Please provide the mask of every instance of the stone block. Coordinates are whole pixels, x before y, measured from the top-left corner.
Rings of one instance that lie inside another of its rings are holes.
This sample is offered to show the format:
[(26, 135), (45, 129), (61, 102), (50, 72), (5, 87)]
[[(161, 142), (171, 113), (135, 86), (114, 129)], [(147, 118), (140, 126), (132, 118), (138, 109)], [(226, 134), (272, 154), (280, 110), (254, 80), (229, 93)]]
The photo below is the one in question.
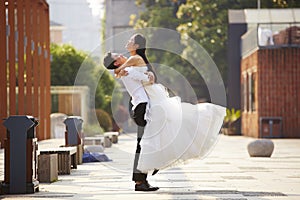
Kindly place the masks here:
[(80, 164), (82, 164), (82, 162), (83, 158), (82, 160), (83, 154), (83, 146), (84, 145), (80, 144), (78, 145), (77, 146), (77, 154), (76, 152), (77, 158), (77, 162), (78, 166)]
[(118, 142), (118, 135), (112, 135), (112, 136), (111, 140), (113, 144), (119, 143)]
[(271, 157), (272, 154), (274, 149), (274, 144), (271, 140), (265, 139), (260, 139), (249, 143), (247, 147), (249, 155), (252, 157)]
[(45, 154), (43, 155), (39, 155), (38, 160), (38, 178), (39, 182), (41, 182), (50, 183), (55, 181), (58, 180), (58, 165), (57, 154)]
[(86, 137), (83, 139), (84, 145), (101, 145), (103, 138), (104, 137)]
[(107, 136), (105, 136), (104, 139), (103, 146), (106, 148), (113, 146), (112, 145), (111, 139)]
[(104, 135), (104, 137), (109, 137), (112, 143), (114, 144), (118, 143), (118, 138), (119, 132), (105, 132)]

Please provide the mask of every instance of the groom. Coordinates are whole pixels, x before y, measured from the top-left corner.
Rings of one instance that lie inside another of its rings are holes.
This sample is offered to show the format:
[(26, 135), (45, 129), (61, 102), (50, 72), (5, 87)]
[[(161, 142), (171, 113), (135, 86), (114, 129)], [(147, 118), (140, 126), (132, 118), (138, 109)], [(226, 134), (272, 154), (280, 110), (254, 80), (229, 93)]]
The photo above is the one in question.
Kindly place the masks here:
[[(150, 72), (146, 74), (133, 70), (131, 72), (130, 68), (128, 71), (121, 71), (119, 74), (123, 83), (131, 97), (130, 107), (132, 111), (131, 116), (137, 125), (138, 126), (137, 135), (137, 144), (135, 157), (133, 171), (133, 175), (132, 180), (135, 181), (135, 191), (155, 191), (159, 189), (158, 187), (154, 187), (149, 184), (147, 180), (147, 174), (140, 172), (137, 168), (140, 153), (141, 149), (140, 142), (142, 138), (144, 132), (144, 128), (147, 122), (144, 118), (147, 106), (149, 100), (147, 95), (142, 84), (142, 81), (153, 83), (154, 81), (154, 75)], [(127, 58), (122, 55), (117, 54), (108, 52), (104, 58), (104, 66), (108, 69), (114, 70), (126, 62)]]

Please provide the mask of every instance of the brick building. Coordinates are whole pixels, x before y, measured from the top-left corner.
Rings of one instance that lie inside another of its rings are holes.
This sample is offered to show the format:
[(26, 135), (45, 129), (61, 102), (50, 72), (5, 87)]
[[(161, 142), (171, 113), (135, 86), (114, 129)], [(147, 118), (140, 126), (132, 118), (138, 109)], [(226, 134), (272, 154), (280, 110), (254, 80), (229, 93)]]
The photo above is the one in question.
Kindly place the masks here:
[(242, 133), (247, 136), (258, 137), (300, 137), (300, 80), (300, 47), (283, 47), (281, 48), (268, 48), (260, 49), (247, 56), (242, 59), (241, 67), (242, 111)]
[(300, 9), (290, 9), (272, 10), (265, 9), (261, 10), (247, 10), (244, 14), (244, 18), (247, 25), (246, 32), (241, 37), (240, 74), (239, 78), (240, 84), (240, 109), (242, 110), (241, 125), (241, 132), (243, 135), (260, 138), (271, 137), (300, 138), (300, 41)]
[(66, 28), (61, 24), (57, 23), (53, 21), (50, 21), (50, 41), (51, 43), (62, 44), (63, 42), (63, 30)]

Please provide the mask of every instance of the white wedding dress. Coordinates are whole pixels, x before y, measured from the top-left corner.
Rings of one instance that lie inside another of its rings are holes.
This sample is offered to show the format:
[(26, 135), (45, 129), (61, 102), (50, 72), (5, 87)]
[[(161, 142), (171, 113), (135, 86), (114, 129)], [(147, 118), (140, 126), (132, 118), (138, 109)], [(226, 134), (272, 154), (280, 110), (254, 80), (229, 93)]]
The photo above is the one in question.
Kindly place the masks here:
[[(149, 98), (149, 109), (146, 113), (145, 118), (147, 122), (141, 142), (141, 150), (137, 169), (145, 173), (157, 169), (162, 169), (174, 166), (180, 163), (196, 158), (203, 158), (211, 149), (215, 143), (226, 114), (226, 108), (224, 107), (209, 103), (202, 103), (194, 105), (193, 104), (181, 102), (180, 97), (168, 97), (168, 94), (164, 86), (160, 84), (153, 84), (151, 85), (145, 85), (144, 87)], [(145, 67), (134, 67), (139, 71), (144, 71), (148, 69)]]

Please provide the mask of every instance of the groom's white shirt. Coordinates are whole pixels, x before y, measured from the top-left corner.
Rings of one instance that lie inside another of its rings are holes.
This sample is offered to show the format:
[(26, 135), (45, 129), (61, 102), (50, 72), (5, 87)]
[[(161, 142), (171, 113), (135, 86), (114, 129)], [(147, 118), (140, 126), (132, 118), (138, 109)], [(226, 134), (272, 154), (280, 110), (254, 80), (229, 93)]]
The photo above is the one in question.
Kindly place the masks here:
[(126, 76), (122, 76), (121, 79), (128, 92), (132, 98), (131, 104), (132, 103), (133, 105), (133, 109), (132, 107), (133, 111), (137, 105), (141, 103), (148, 103), (149, 101), (149, 99), (147, 95), (143, 86), (142, 81), (148, 82), (149, 80), (148, 75), (134, 69), (134, 67), (126, 67), (125, 69), (128, 73), (128, 75)]

